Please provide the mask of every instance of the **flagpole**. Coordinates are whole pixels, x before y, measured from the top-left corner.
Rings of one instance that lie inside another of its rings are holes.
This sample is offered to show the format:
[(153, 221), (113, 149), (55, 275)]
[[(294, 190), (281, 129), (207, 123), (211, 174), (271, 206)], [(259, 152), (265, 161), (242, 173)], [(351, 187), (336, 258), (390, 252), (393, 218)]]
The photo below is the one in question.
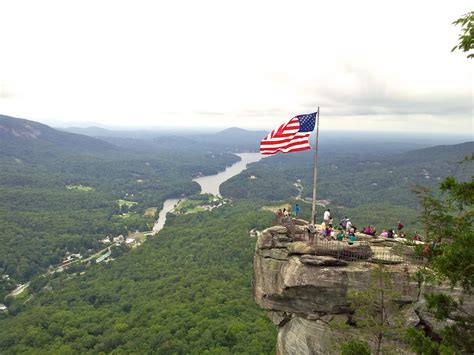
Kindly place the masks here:
[(320, 117), (319, 112), (319, 108), (318, 106), (316, 121), (316, 130), (315, 141), (314, 162), (313, 187), (312, 213), (311, 216), (311, 224), (315, 225), (316, 219), (316, 192), (317, 172), (317, 164), (318, 150), (318, 146), (319, 138), (318, 140), (319, 132), (319, 121)]

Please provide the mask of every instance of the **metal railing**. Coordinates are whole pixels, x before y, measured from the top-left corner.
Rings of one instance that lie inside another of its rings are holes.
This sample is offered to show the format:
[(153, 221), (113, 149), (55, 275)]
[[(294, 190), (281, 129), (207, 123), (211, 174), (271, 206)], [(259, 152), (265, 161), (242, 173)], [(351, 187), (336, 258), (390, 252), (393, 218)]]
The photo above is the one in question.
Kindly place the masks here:
[[(416, 254), (414, 247), (409, 245), (405, 245), (401, 243), (392, 242), (388, 239), (385, 244), (392, 244), (391, 246), (375, 243), (371, 243), (370, 239), (355, 241), (351, 243), (346, 239), (342, 241), (322, 239), (320, 234), (316, 233), (314, 242), (315, 254), (323, 256), (331, 256), (341, 260), (352, 261), (360, 261), (373, 263), (394, 264), (406, 264), (421, 265), (425, 263), (426, 259), (422, 256)], [(288, 236), (294, 241), (296, 241), (296, 227), (293, 219), (288, 219), (284, 217), (281, 221), (277, 218), (274, 219), (273, 225), (280, 225), (286, 227), (288, 231)], [(306, 231), (303, 241), (308, 241), (308, 234)], [(301, 238), (304, 235), (299, 234)]]

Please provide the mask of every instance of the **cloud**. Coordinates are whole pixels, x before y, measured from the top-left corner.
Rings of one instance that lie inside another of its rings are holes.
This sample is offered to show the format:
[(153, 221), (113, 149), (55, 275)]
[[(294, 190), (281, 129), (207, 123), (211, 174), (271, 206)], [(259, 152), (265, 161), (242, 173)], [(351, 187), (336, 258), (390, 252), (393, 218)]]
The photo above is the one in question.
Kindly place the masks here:
[(255, 117), (260, 117), (273, 116), (280, 115), (286, 113), (286, 111), (282, 109), (278, 108), (269, 108), (265, 109), (245, 109), (238, 112), (238, 115), (244, 117), (244, 116)]
[[(85, 1), (75, 6), (66, 2), (46, 0), (41, 2), (30, 0), (27, 7), (23, 2), (10, 2), (0, 5), (5, 15), (0, 22), (0, 32), (10, 34), (0, 38), (0, 47), (10, 55), (0, 56), (0, 112), (19, 117), (37, 118), (48, 117), (63, 121), (86, 120), (108, 125), (130, 126), (171, 125), (191, 126), (196, 125), (269, 129), (298, 113), (313, 112), (319, 105), (323, 114), (332, 117), (321, 124), (336, 129), (343, 124), (359, 129), (377, 125), (385, 129), (401, 128), (424, 129), (440, 118), (453, 124), (441, 127), (454, 133), (472, 128), (472, 63), (461, 53), (450, 53), (460, 31), (451, 22), (470, 8), (470, 1), (434, 2), (426, 0), (388, 3), (372, 0), (318, 2), (314, 1), (284, 2), (243, 0), (232, 5), (216, 0), (173, 2), (148, 2), (130, 6), (127, 2), (108, 0), (92, 5)], [(415, 118), (418, 126), (405, 124)]]
[(196, 112), (197, 115), (212, 116), (222, 116), (226, 113), (220, 112), (215, 112), (209, 111), (211, 112)]
[(350, 72), (342, 74), (350, 77), (346, 84), (329, 82), (324, 82), (312, 88), (312, 96), (319, 98), (305, 103), (304, 107), (311, 109), (317, 104), (324, 106), (325, 114), (333, 116), (369, 116), (392, 115), (471, 115), (473, 107), (472, 90), (454, 92), (442, 87), (434, 89), (426, 88), (419, 90), (405, 86), (398, 82), (388, 80), (382, 76), (377, 76), (369, 70), (351, 68)]

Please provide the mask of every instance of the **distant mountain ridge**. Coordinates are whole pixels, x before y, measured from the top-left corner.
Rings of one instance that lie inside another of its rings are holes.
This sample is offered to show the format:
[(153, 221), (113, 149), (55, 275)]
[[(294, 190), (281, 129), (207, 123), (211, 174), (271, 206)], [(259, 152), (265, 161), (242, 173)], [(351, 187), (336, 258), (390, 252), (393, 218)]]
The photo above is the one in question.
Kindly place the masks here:
[(97, 153), (99, 152), (104, 153), (118, 150), (119, 148), (111, 144), (101, 140), (82, 135), (60, 131), (40, 123), (24, 119), (0, 115), (0, 156), (12, 156), (24, 159), (44, 154), (51, 156), (60, 156), (66, 154)]
[(426, 162), (430, 161), (434, 161), (444, 159), (453, 159), (456, 157), (461, 157), (466, 156), (474, 152), (474, 141), (471, 141), (462, 143), (447, 145), (440, 145), (424, 148), (409, 151), (401, 154), (394, 159), (396, 161), (405, 160), (409, 160), (413, 163), (419, 161)]
[(57, 128), (57, 130), (72, 133), (84, 135), (92, 137), (109, 136), (116, 136), (121, 133), (118, 131), (110, 130), (105, 128), (94, 126), (90, 126), (92, 127), (73, 127), (61, 128)]
[[(424, 186), (435, 189), (442, 180), (448, 176), (453, 176), (462, 181), (470, 180), (474, 175), (474, 166), (472, 162), (459, 164), (466, 156), (470, 156), (474, 151), (474, 141), (459, 144), (435, 146), (392, 155), (373, 156), (368, 154), (360, 157), (354, 156), (345, 157), (321, 149), (318, 159), (318, 195), (321, 200), (329, 200), (333, 202), (332, 208), (343, 206), (341, 213), (350, 213), (346, 209), (354, 208), (350, 211), (354, 217), (359, 210), (378, 203), (400, 208), (401, 212), (418, 207), (417, 196), (411, 192), (417, 186)], [(258, 198), (270, 200), (284, 200), (300, 194), (304, 198), (312, 198), (312, 151), (306, 153), (271, 156), (253, 164), (241, 174), (233, 177), (222, 184), (220, 189), (222, 196), (236, 198)], [(304, 191), (299, 192), (293, 183), (299, 179)], [(376, 151), (377, 144), (369, 146)]]
[(259, 151), (259, 145), (261, 141), (268, 132), (262, 131), (252, 131), (236, 127), (232, 127), (213, 134), (203, 134), (192, 137), (193, 140), (204, 143), (210, 144), (225, 145), (234, 150), (240, 150)]
[(210, 133), (189, 129), (139, 130), (115, 130), (92, 126), (84, 128), (80, 127), (71, 127), (60, 130), (80, 134), (82, 134), (100, 139), (119, 146), (136, 151), (140, 150), (140, 146), (148, 151), (155, 149), (163, 149), (184, 150), (192, 148), (210, 150), (221, 150), (237, 152), (242, 151), (258, 151), (260, 142), (268, 132), (262, 130), (255, 131), (234, 127), (228, 128), (218, 132)]
[(176, 134), (172, 134), (147, 138), (119, 137), (115, 135), (107, 136), (101, 136), (100, 139), (121, 147), (134, 151), (145, 151), (150, 152), (154, 151), (167, 150), (180, 151), (185, 152), (190, 150), (203, 151), (208, 151), (216, 153), (225, 152), (258, 152), (261, 139), (266, 135), (266, 131), (251, 131), (239, 128), (230, 128), (219, 132), (213, 133), (204, 133), (186, 134), (180, 135)]

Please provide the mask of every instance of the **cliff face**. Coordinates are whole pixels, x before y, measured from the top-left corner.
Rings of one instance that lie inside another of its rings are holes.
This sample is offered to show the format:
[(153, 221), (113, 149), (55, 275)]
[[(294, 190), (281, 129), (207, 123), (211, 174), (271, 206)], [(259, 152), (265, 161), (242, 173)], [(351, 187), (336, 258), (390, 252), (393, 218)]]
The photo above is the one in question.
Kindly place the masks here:
[[(293, 242), (289, 232), (285, 226), (275, 226), (263, 231), (257, 240), (254, 261), (254, 278), (253, 282), (255, 299), (258, 305), (268, 311), (268, 316), (278, 328), (277, 347), (277, 354), (329, 354), (338, 352), (338, 341), (340, 333), (337, 329), (337, 324), (351, 324), (351, 314), (348, 298), (349, 293), (366, 289), (371, 284), (371, 271), (378, 266), (369, 262), (352, 262), (329, 256), (324, 252), (303, 242)], [(429, 317), (424, 308), (424, 302), (418, 299), (419, 289), (411, 277), (416, 270), (415, 266), (402, 263), (385, 267), (399, 296), (400, 310), (406, 326), (420, 324), (431, 329), (438, 329), (444, 325)], [(346, 259), (363, 259), (372, 256), (372, 249), (381, 247), (372, 247), (364, 244), (351, 246), (346, 254)], [(303, 228), (296, 226), (296, 230), (292, 231), (294, 239), (302, 238), (304, 232)], [(400, 344), (393, 344), (403, 353), (408, 353)], [(361, 338), (355, 327), (348, 331)]]

